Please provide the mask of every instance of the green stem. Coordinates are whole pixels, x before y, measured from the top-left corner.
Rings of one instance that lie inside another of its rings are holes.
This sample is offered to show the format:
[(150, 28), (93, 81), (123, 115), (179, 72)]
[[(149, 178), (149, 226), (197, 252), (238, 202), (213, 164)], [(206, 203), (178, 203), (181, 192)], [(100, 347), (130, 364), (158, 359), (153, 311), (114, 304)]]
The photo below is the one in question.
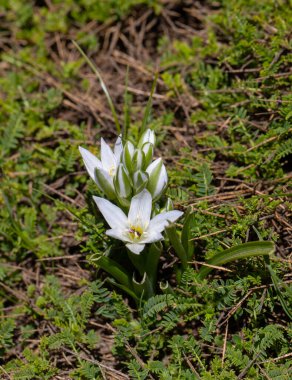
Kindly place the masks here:
[(143, 299), (147, 299), (154, 295), (155, 295), (157, 284), (156, 285), (157, 277), (157, 270), (162, 247), (161, 243), (157, 243), (155, 244), (151, 244), (150, 247), (145, 248), (143, 252), (138, 255), (134, 254), (130, 251), (128, 251), (128, 256), (135, 268), (138, 272), (142, 279), (139, 283), (133, 276), (133, 287), (137, 295), (143, 296)]
[(145, 272), (145, 268), (144, 261), (142, 255), (142, 253), (137, 255), (137, 254), (132, 253), (129, 249), (128, 252), (128, 256), (133, 265), (140, 275), (143, 277), (143, 276)]

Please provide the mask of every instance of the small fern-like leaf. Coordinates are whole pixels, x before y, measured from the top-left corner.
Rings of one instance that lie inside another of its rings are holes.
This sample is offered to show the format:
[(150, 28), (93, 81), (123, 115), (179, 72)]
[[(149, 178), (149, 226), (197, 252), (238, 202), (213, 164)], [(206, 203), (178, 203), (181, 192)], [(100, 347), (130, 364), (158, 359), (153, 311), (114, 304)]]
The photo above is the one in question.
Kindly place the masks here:
[(16, 148), (18, 141), (23, 135), (23, 127), (22, 118), (20, 113), (14, 113), (12, 114), (11, 114), (10, 118), (2, 136), (1, 137), (1, 143), (2, 149), (0, 149), (3, 153), (1, 154), (5, 155), (11, 151), (12, 149)]
[(212, 179), (213, 179), (211, 171), (206, 163), (204, 163), (200, 168), (198, 173), (196, 174), (194, 178), (197, 184), (197, 188), (196, 192), (198, 197), (206, 196), (210, 195), (214, 193), (214, 186), (211, 185)]
[(289, 138), (289, 139), (280, 144), (278, 149), (277, 150), (278, 156), (279, 158), (283, 158), (287, 156), (292, 154), (292, 138)]
[(173, 301), (173, 296), (169, 294), (164, 294), (166, 295), (157, 295), (149, 299), (145, 304), (143, 310), (143, 318), (151, 318), (156, 315), (170, 305), (171, 301)]

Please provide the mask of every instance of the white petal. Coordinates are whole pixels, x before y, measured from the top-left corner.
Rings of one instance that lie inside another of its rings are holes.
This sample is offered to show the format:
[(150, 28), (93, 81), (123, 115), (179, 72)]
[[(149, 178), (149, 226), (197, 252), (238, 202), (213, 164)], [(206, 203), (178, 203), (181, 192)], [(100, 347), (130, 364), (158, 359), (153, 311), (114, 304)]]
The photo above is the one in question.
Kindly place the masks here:
[(155, 198), (161, 195), (165, 188), (166, 188), (168, 180), (167, 172), (165, 167), (163, 163), (161, 169), (158, 181), (154, 194), (153, 193), (153, 198)]
[(101, 163), (99, 159), (94, 155), (86, 149), (85, 149), (80, 146), (79, 145), (79, 150), (81, 154), (86, 168), (88, 172), (88, 173), (93, 180), (95, 180), (95, 169), (97, 168), (101, 168)]
[(146, 143), (148, 142), (154, 145), (155, 143), (155, 134), (153, 130), (149, 129), (147, 129), (142, 136), (141, 139), (140, 144), (141, 142), (141, 146)]
[(165, 212), (157, 215), (150, 221), (148, 229), (150, 235), (153, 232), (162, 232), (167, 225), (171, 222), (173, 222), (183, 215), (183, 212), (175, 210), (167, 212)]
[(110, 147), (104, 140), (105, 139), (101, 138), (101, 162), (104, 169), (108, 172), (115, 170), (117, 165), (115, 156)]
[(144, 144), (143, 143), (142, 150), (143, 151), (146, 156), (151, 148), (152, 149), (153, 146), (154, 145), (148, 142)]
[(95, 172), (95, 181), (99, 187), (101, 191), (103, 191), (106, 195), (108, 198), (113, 199), (115, 198), (115, 191), (113, 182), (113, 178), (110, 176), (108, 172), (101, 168), (102, 169), (97, 169)]
[(114, 154), (116, 158), (117, 163), (121, 162), (120, 161), (121, 155), (123, 150), (123, 146), (122, 142), (121, 135), (117, 138), (114, 148)]
[(118, 207), (112, 203), (107, 200), (106, 199), (94, 196), (93, 198), (97, 205), (100, 211), (109, 225), (112, 229), (117, 229), (122, 230), (127, 228), (127, 218), (123, 211)]
[(150, 164), (147, 168), (146, 171), (149, 175), (150, 176), (151, 174), (156, 168), (160, 163), (162, 160), (163, 159), (159, 158), (157, 159)]
[(155, 134), (153, 130), (148, 129), (148, 132), (147, 141), (154, 145), (155, 143)]
[(151, 232), (148, 232), (146, 237), (141, 239), (140, 242), (143, 243), (151, 243), (156, 242), (164, 239), (160, 232), (157, 232), (152, 230)]
[(124, 147), (123, 151), (126, 156), (126, 157), (130, 157), (132, 159), (135, 152), (135, 148), (133, 144), (129, 141), (127, 141)]
[(136, 149), (133, 157), (133, 160), (136, 165), (135, 164), (135, 169), (137, 170), (141, 169), (141, 168), (143, 161), (143, 155), (141, 150), (140, 149)]
[(126, 244), (126, 246), (129, 250), (135, 254), (140, 254), (143, 250), (145, 246), (145, 244), (133, 244), (130, 243)]
[(116, 239), (124, 241), (128, 241), (130, 240), (125, 240), (123, 230), (119, 229), (111, 229), (106, 231), (106, 235), (107, 235)]
[(128, 140), (127, 144), (129, 152), (131, 156), (132, 157), (133, 157), (135, 150), (135, 148), (133, 144), (129, 141)]
[[(112, 188), (114, 190), (113, 178), (109, 175), (108, 171), (106, 171), (106, 170), (102, 168), (98, 168), (98, 170), (103, 176), (108, 183)], [(97, 181), (96, 175), (96, 171), (95, 174), (95, 180)]]
[(150, 219), (152, 208), (152, 199), (151, 195), (148, 190), (145, 189), (132, 198), (129, 212), (128, 217), (129, 223), (134, 226), (142, 226), (140, 227), (145, 228), (148, 226)]

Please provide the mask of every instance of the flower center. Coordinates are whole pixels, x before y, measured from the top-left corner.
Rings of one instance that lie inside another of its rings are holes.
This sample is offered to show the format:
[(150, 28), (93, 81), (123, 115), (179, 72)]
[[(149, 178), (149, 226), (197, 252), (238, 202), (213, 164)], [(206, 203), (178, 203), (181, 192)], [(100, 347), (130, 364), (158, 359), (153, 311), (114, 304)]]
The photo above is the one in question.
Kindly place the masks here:
[(137, 241), (140, 240), (140, 239), (143, 234), (143, 229), (139, 226), (133, 226), (131, 225), (128, 231), (130, 239), (133, 241)]
[(112, 166), (108, 171), (109, 174), (112, 178), (115, 174), (116, 170), (115, 166)]

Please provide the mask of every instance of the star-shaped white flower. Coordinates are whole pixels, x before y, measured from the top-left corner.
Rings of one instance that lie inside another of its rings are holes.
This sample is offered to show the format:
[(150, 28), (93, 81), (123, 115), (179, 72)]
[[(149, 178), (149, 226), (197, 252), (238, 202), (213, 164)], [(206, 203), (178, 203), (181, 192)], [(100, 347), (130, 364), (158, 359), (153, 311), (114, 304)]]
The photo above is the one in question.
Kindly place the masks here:
[(135, 254), (139, 254), (144, 248), (146, 243), (152, 243), (163, 239), (161, 232), (172, 222), (176, 221), (184, 213), (175, 210), (158, 214), (151, 220), (152, 202), (152, 197), (148, 190), (144, 189), (144, 190), (132, 198), (128, 216), (118, 207), (104, 198), (97, 197), (93, 197), (100, 211), (111, 228), (105, 232), (107, 235), (126, 243), (127, 248)]
[(91, 178), (102, 188), (101, 184), (96, 175), (96, 170), (98, 170), (106, 183), (114, 190), (113, 179), (116, 173), (120, 160), (123, 149), (122, 141), (120, 137), (118, 137), (113, 151), (107, 143), (101, 137), (101, 161), (94, 155), (86, 149), (79, 147), (79, 150), (81, 154), (86, 168)]

